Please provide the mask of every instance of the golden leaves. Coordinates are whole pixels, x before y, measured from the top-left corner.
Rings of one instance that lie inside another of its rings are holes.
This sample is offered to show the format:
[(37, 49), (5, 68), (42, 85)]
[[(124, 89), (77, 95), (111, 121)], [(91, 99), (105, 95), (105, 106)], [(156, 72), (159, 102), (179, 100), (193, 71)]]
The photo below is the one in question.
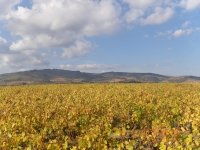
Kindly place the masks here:
[(161, 84), (86, 84), (48, 85), (21, 86), (15, 87), (0, 87), (0, 149), (85, 149), (178, 149), (198, 149), (200, 146), (200, 84), (171, 84), (163, 83)]

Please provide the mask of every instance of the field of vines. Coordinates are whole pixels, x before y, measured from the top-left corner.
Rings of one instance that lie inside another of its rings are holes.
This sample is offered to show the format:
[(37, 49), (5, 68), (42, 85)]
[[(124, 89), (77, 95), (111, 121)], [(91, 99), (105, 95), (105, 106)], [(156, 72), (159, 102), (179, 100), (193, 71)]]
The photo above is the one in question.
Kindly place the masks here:
[(169, 83), (161, 83), (157, 84), (77, 84), (55, 85), (4, 86), (0, 87), (0, 149), (5, 150), (71, 150), (81, 149), (90, 150), (141, 150), (200, 150), (200, 84), (194, 83), (181, 84)]

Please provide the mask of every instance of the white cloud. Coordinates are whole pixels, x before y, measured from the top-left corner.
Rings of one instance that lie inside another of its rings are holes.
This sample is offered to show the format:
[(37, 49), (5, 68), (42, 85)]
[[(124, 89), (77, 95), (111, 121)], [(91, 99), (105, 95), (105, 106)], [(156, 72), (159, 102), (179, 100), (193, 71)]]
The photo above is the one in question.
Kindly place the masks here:
[(168, 2), (161, 0), (155, 1), (157, 0), (140, 0), (142, 1), (134, 0), (124, 0), (124, 4), (125, 3), (129, 6), (129, 10), (126, 12), (125, 17), (126, 22), (130, 24), (137, 24), (148, 25), (157, 24), (161, 24), (167, 21), (172, 17), (174, 13), (173, 6), (174, 6), (170, 0), (168, 0)]
[(29, 50), (24, 51), (20, 51), (14, 52), (9, 50), (9, 44), (5, 39), (3, 40), (5, 44), (2, 47), (0, 44), (0, 71), (1, 73), (6, 72), (11, 72), (16, 71), (33, 69), (38, 68), (45, 68), (49, 67), (50, 63), (47, 56), (46, 55), (45, 56), (43, 51)]
[(130, 11), (125, 14), (125, 18), (126, 22), (130, 24), (130, 23), (134, 23), (138, 22), (143, 15), (144, 15), (144, 11), (140, 9), (131, 9)]
[(156, 36), (157, 37), (163, 36), (167, 36), (168, 38), (175, 37), (173, 38), (178, 38), (184, 36), (188, 35), (187, 36), (200, 31), (200, 28), (198, 27), (190, 27), (187, 25), (188, 26), (183, 26), (185, 23), (181, 26), (182, 27), (174, 30), (170, 30), (162, 32), (158, 32)]
[(16, 42), (13, 42), (10, 47), (10, 50), (15, 51), (23, 51), (31, 49), (48, 48), (54, 48), (62, 46), (67, 45), (69, 41), (72, 42), (73, 36), (71, 40), (67, 41), (66, 41), (65, 37), (61, 38), (62, 37), (56, 37), (46, 34), (41, 34), (37, 33), (39, 34), (34, 37), (28, 35), (23, 37), (23, 39)]
[(20, 0), (0, 0), (0, 19), (1, 19), (5, 18), (8, 14), (13, 8), (14, 6), (20, 2)]
[(178, 29), (174, 31), (173, 34), (174, 37), (179, 37), (185, 35), (190, 35), (193, 31), (193, 29)]
[(176, 1), (170, 0), (123, 0), (124, 4), (126, 4), (128, 7), (128, 12), (127, 10), (124, 16), (126, 23), (131, 24), (137, 24), (148, 25), (161, 24), (166, 22), (173, 17), (176, 12), (176, 9), (180, 8), (180, 7), (187, 10), (192, 10), (196, 9), (200, 7), (200, 0), (180, 0)]
[(199, 7), (200, 7), (200, 0), (182, 0), (180, 4), (181, 6), (182, 7), (188, 10), (193, 10)]
[[(114, 0), (103, 0), (99, 1), (95, 0), (46, 0), (33, 0), (31, 8), (20, 6), (14, 8), (18, 1), (16, 0), (12, 0), (4, 3), (0, 2), (2, 8), (5, 7), (10, 9), (3, 10), (4, 14), (3, 18), (6, 26), (15, 40), (9, 46), (7, 42), (5, 49), (0, 51), (0, 64), (1, 72), (4, 70), (9, 71), (9, 69), (14, 70), (32, 68), (48, 67), (52, 61), (49, 56), (53, 57), (54, 53), (56, 53), (56, 59), (60, 59), (62, 56), (62, 62), (63, 60), (83, 55), (89, 52), (92, 48), (92, 44), (86, 40), (86, 38), (101, 35), (109, 34), (114, 32), (118, 29), (120, 22), (119, 15), (120, 11), (119, 7)], [(6, 43), (5, 39), (1, 38), (0, 43)], [(58, 51), (63, 51), (62, 54)], [(46, 55), (41, 55), (45, 53)]]
[(161, 24), (167, 21), (173, 16), (174, 12), (172, 8), (168, 8), (170, 7), (164, 9), (160, 7), (156, 7), (158, 8), (155, 8), (154, 12), (148, 16), (146, 17), (148, 18), (143, 19), (142, 22), (144, 25)]
[[(8, 2), (3, 0), (1, 6), (4, 8), (9, 8), (6, 12), (10, 11), (7, 14), (7, 18), (8, 28), (12, 34), (20, 38), (11, 44), (10, 49), (14, 51), (22, 51), (32, 49), (60, 49), (67, 48), (76, 41), (89, 37), (105, 34), (111, 33), (118, 29), (123, 16), (128, 24), (136, 22), (144, 25), (161, 24), (169, 20), (173, 16), (174, 12), (174, 8), (175, 4), (170, 0), (165, 1), (161, 0), (155, 1), (157, 0), (122, 0), (122, 2), (128, 6), (128, 10), (121, 14), (121, 6), (117, 1), (113, 0), (86, 0), (82, 1), (78, 0), (33, 0), (32, 2), (33, 4), (31, 8), (20, 6), (15, 9), (16, 10), (10, 9), (20, 1), (18, 0), (11, 0)], [(185, 2), (186, 4), (186, 0), (181, 0), (182, 6)]]
[(60, 65), (61, 70), (62, 69), (71, 70), (77, 70), (89, 72), (99, 72), (112, 71), (117, 70), (121, 67), (118, 65), (114, 65), (98, 64), (82, 64), (74, 65), (67, 64), (63, 65)]
[(92, 48), (92, 44), (86, 41), (77, 41), (74, 45), (67, 48), (64, 48), (64, 51), (62, 55), (64, 58), (68, 58), (77, 57), (85, 54), (89, 52)]
[(0, 66), (1, 72), (19, 71), (19, 70), (23, 69), (40, 68), (45, 68), (49, 66), (49, 62), (44, 58), (43, 57), (43, 56), (31, 51), (30, 51), (26, 53), (0, 53)]
[(123, 2), (128, 5), (128, 10), (125, 14), (124, 16), (126, 23), (130, 24), (134, 23), (138, 23), (140, 19), (144, 16), (146, 11), (148, 8), (149, 7), (154, 4), (155, 0), (139, 0), (141, 1), (135, 0), (124, 0)]
[(18, 7), (18, 9), (10, 13), (8, 21), (8, 27), (12, 34), (22, 37), (17, 41), (13, 42), (11, 46), (11, 50), (23, 50), (27, 49), (50, 48), (63, 48), (67, 47), (75, 41), (79, 40), (83, 38), (88, 37), (104, 34), (108, 34), (114, 32), (118, 28), (119, 22), (117, 6), (116, 7), (113, 0), (103, 0), (99, 1), (87, 0), (82, 1), (78, 0), (59, 0), (61, 1), (53, 0), (34, 0), (33, 5), (31, 9), (23, 7)]

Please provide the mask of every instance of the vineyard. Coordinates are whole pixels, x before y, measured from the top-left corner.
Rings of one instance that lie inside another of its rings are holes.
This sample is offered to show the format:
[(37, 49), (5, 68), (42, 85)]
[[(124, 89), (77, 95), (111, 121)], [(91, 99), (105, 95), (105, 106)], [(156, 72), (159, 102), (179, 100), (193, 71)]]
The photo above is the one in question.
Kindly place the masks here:
[(7, 150), (13, 149), (20, 150), (26, 150), (45, 149), (52, 150), (79, 149), (96, 150), (111, 149), (146, 150), (156, 149), (167, 150), (180, 150), (189, 149), (200, 150), (200, 84), (193, 83), (182, 84), (161, 83), (157, 84), (77, 84), (55, 85), (10, 86), (0, 87), (0, 149)]

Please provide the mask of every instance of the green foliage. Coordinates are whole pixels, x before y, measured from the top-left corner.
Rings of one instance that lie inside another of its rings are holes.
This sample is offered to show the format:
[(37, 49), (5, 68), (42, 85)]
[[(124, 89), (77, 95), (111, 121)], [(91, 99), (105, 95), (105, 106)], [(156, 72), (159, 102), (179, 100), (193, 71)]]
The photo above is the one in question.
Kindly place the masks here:
[(64, 149), (114, 149), (159, 149), (163, 150), (168, 149), (200, 149), (200, 84), (173, 84), (163, 83), (161, 84), (83, 84), (53, 85), (18, 86), (8, 87), (0, 87), (0, 149), (28, 149), (26, 150), (39, 149), (57, 150)]

